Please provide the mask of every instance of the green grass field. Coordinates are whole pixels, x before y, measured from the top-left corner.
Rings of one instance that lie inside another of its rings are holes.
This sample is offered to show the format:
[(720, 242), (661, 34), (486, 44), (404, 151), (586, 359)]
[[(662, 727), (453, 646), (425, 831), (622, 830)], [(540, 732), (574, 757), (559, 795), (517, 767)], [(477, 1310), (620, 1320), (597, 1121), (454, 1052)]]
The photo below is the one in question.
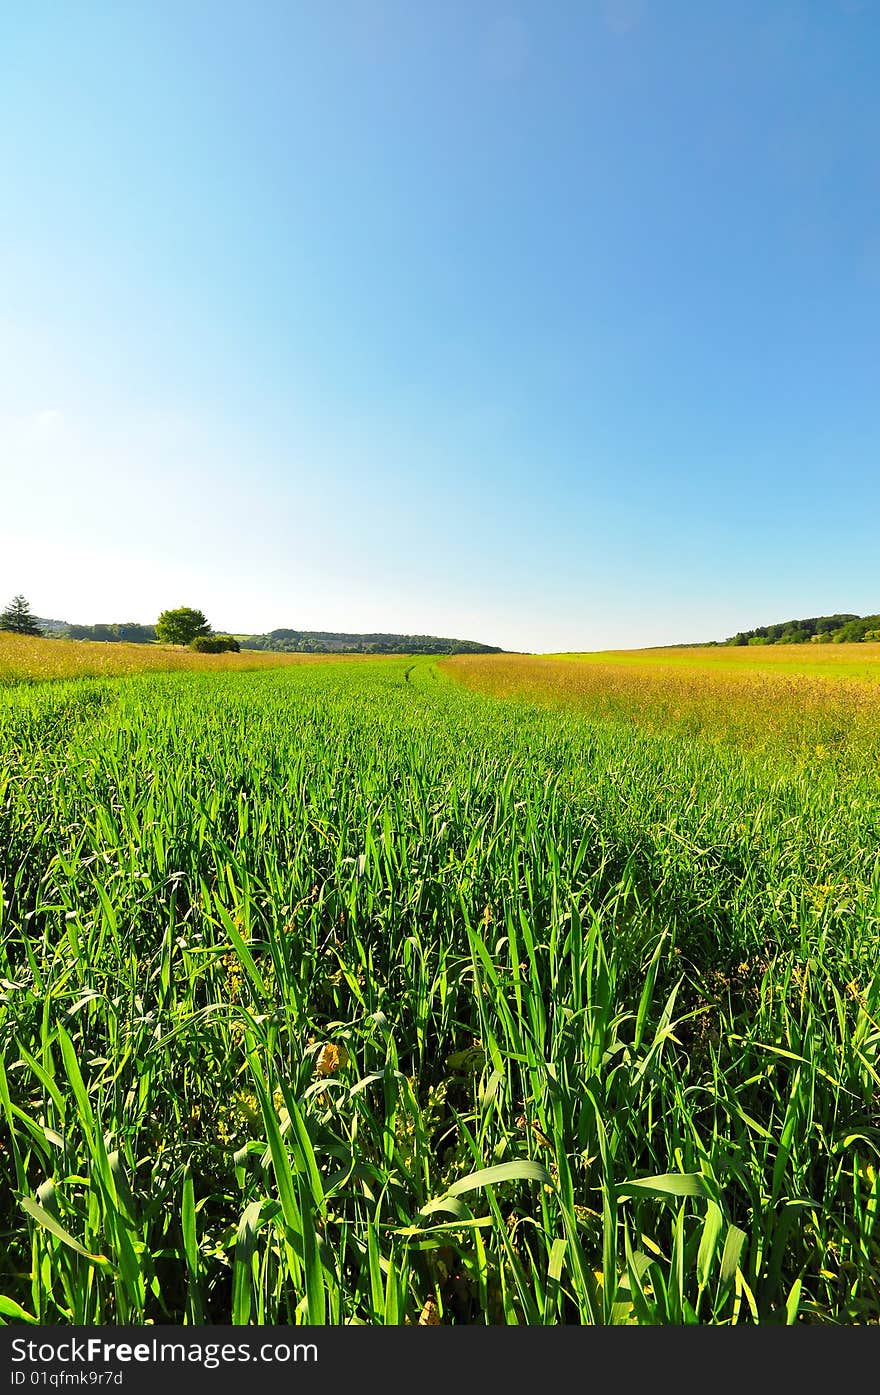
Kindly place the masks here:
[[(876, 760), (876, 692), (837, 704), (824, 686), (777, 688), (743, 718), (726, 689), (703, 726), (692, 717), (706, 690), (673, 712), (668, 688), (649, 690), (652, 721), (637, 720), (643, 689), (616, 690), (610, 704), (560, 688), (551, 698), (491, 660), (405, 660), (76, 679), (0, 687), (0, 1121), (0, 1316), (47, 1323), (866, 1323), (880, 1318), (880, 789)], [(785, 721), (751, 741), (759, 716), (787, 704)], [(491, 674), (505, 676), (505, 696), (475, 691)], [(791, 742), (803, 712), (808, 737)]]

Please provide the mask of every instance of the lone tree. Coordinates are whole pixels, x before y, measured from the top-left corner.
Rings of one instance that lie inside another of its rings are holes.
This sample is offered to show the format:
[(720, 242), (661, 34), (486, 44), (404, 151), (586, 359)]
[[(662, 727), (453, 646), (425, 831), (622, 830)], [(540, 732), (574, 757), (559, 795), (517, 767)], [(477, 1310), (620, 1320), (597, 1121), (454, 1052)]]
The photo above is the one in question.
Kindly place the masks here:
[(163, 611), (156, 622), (156, 636), (158, 641), (175, 645), (189, 645), (196, 637), (211, 634), (211, 627), (202, 611), (187, 606)]
[(24, 596), (20, 594), (15, 596), (8, 606), (0, 615), (0, 629), (26, 635), (40, 636), (42, 632), (31, 613), (29, 605)]

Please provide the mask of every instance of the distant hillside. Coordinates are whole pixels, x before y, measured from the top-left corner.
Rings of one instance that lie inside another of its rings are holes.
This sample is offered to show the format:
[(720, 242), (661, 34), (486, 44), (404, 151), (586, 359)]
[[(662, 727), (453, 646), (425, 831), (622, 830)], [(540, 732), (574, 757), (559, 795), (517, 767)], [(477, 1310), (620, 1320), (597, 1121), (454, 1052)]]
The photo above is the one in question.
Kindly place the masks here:
[(876, 641), (880, 640), (880, 618), (878, 614), (862, 617), (852, 614), (833, 615), (781, 622), (738, 633), (723, 643), (734, 646), (785, 644)]
[(344, 653), (396, 653), (419, 654), (500, 653), (502, 649), (473, 641), (424, 635), (408, 635), (383, 633), (359, 634), (328, 632), (311, 632), (280, 628), (263, 635), (238, 636), (243, 649), (255, 649), (273, 652)]
[[(377, 634), (357, 634), (301, 631), (283, 628), (259, 635), (237, 635), (242, 648), (275, 652), (336, 653), (410, 653), (415, 654), (500, 653), (500, 648), (472, 641), (423, 635)], [(150, 644), (156, 641), (156, 625), (145, 625), (133, 621), (78, 625), (63, 621), (34, 617), (44, 636), (111, 643), (125, 642)]]
[(66, 636), (69, 627), (67, 622), (43, 617), (34, 617), (35, 622), (42, 634), (48, 637)]

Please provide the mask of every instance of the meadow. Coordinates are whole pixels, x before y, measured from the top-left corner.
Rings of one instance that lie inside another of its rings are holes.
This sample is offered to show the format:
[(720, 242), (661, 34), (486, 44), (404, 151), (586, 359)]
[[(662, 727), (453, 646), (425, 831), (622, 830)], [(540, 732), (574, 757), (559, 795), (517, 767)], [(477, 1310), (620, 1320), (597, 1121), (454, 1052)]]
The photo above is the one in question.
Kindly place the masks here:
[(640, 727), (658, 734), (701, 740), (816, 767), (830, 763), (839, 769), (863, 770), (870, 763), (880, 764), (880, 644), (843, 645), (624, 651), (595, 654), (458, 656), (442, 662), (456, 679), (479, 693), (512, 700), (571, 707), (599, 721)]
[(540, 656), (544, 659), (565, 658), (595, 666), (634, 665), (650, 670), (683, 668), (711, 673), (724, 672), (746, 676), (760, 673), (790, 676), (811, 675), (834, 679), (851, 678), (880, 682), (880, 642), (859, 642), (857, 643), (687, 646), (634, 650), (621, 650)]
[(0, 1317), (20, 1323), (875, 1324), (880, 1318), (880, 688), (862, 680), (743, 673), (512, 656), (296, 663), (248, 672), (205, 659), (197, 671), (72, 677), (0, 685), (0, 1120)]
[(200, 654), (188, 648), (162, 644), (108, 643), (85, 640), (47, 639), (0, 631), (0, 686), (26, 682), (33, 683), (77, 677), (101, 677), (134, 675), (149, 672), (243, 672), (292, 664), (312, 663), (324, 658), (336, 662), (362, 660), (360, 655), (324, 655), (267, 653), (249, 650), (236, 653)]

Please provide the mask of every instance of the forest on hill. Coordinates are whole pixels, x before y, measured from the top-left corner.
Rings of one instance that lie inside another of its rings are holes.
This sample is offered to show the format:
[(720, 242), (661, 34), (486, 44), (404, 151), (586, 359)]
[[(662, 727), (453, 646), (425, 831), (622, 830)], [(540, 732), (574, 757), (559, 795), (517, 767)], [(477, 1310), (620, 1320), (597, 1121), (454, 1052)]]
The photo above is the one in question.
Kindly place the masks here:
[(501, 648), (472, 641), (426, 635), (407, 635), (387, 633), (356, 634), (328, 632), (312, 632), (281, 628), (262, 635), (239, 636), (242, 649), (256, 649), (273, 652), (301, 652), (430, 654), (501, 653)]
[(832, 615), (787, 621), (740, 632), (723, 642), (734, 646), (808, 643), (844, 643), (880, 641), (880, 613), (863, 617), (853, 614), (836, 614)]

